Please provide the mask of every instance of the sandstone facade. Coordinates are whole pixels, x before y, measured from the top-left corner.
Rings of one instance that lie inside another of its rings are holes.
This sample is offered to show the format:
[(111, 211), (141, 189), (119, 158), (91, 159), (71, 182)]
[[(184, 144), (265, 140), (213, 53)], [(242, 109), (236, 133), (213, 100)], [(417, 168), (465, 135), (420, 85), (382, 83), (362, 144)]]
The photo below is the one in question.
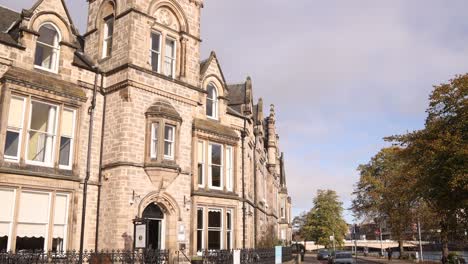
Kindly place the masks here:
[[(254, 247), (263, 242), (270, 227), (285, 244), (291, 241), (291, 201), (287, 193), (284, 157), (279, 148), (274, 106), (264, 117), (262, 100), (253, 102), (252, 80), (233, 85), (227, 83), (215, 54), (200, 62), (200, 15), (203, 4), (202, 0), (89, 0), (87, 33), (79, 35), (62, 0), (38, 0), (34, 6), (19, 13), (0, 7), (0, 117), (0, 198), (8, 202), (0, 207), (0, 250), (40, 249), (51, 250), (79, 249), (83, 195), (83, 184), (89, 174), (84, 243), (86, 249), (131, 249), (135, 247), (134, 220), (147, 223), (146, 247), (168, 249), (173, 252), (183, 247), (191, 256), (203, 249), (243, 247), (243, 217), (245, 204), (245, 247)], [(93, 108), (92, 144), (89, 145), (90, 108)], [(91, 160), (87, 173), (88, 144)], [(93, 88), (98, 91), (93, 98)]]

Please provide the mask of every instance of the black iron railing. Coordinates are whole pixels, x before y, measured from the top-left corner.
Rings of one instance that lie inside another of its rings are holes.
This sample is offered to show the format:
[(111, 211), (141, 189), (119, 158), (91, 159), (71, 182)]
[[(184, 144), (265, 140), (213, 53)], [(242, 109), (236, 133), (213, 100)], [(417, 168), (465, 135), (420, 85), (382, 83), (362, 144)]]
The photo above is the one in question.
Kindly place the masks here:
[[(276, 256), (275, 255), (275, 248), (269, 249), (240, 249), (240, 260), (242, 264), (256, 263), (259, 264), (274, 264)], [(234, 250), (209, 250), (202, 253), (203, 263), (210, 264), (232, 264), (234, 257)], [(287, 262), (293, 260), (292, 249), (289, 247), (282, 247), (282, 262)]]
[[(134, 251), (113, 250), (109, 251), (102, 251), (98, 252), (90, 251), (84, 251), (82, 257), (83, 263), (90, 264), (165, 264), (169, 263), (169, 251), (165, 250), (152, 250)], [(38, 264), (78, 264), (80, 255), (79, 251), (66, 251), (62, 252), (6, 252), (0, 253), (0, 264), (27, 264), (31, 263)]]

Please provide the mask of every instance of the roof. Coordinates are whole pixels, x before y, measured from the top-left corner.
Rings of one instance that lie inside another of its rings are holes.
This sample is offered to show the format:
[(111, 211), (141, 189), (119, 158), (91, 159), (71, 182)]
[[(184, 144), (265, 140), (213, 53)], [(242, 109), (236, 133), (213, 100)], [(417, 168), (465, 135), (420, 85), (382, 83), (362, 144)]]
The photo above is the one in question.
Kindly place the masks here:
[(193, 127), (195, 130), (199, 130), (217, 135), (219, 135), (227, 137), (232, 139), (237, 140), (239, 137), (235, 130), (227, 126), (223, 125), (216, 121), (201, 119), (195, 118), (193, 122)]
[(6, 31), (10, 28), (13, 23), (20, 19), (21, 15), (17, 12), (2, 6), (0, 6), (0, 30), (2, 33), (6, 33)]
[(14, 82), (21, 85), (28, 86), (34, 89), (42, 90), (62, 96), (83, 101), (87, 100), (86, 94), (82, 88), (76, 84), (55, 78), (49, 75), (40, 72), (27, 70), (15, 67), (10, 67), (8, 71), (4, 74), (0, 80), (5, 81), (5, 80)]
[(155, 116), (165, 117), (166, 118), (178, 121), (182, 121), (181, 117), (174, 107), (167, 101), (163, 100), (157, 100), (153, 105), (149, 107), (146, 113), (146, 115)]

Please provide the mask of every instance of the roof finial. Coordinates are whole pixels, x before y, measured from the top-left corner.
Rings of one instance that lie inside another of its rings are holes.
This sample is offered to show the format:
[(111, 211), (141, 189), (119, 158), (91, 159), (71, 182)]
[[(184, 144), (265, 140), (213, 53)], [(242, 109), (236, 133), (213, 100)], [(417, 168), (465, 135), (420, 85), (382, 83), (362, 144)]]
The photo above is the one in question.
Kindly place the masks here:
[(274, 104), (271, 104), (270, 107), (270, 117), (274, 117), (275, 115), (275, 109), (273, 108), (275, 108)]

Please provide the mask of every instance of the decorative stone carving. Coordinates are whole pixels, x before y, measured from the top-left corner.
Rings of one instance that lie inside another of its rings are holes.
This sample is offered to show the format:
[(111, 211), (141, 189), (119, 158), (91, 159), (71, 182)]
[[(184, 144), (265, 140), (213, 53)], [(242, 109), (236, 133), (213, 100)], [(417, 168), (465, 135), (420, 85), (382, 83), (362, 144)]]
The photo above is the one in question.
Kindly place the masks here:
[(156, 13), (155, 18), (156, 16), (156, 21), (161, 24), (177, 31), (181, 30), (180, 29), (180, 26), (177, 18), (172, 11), (164, 7), (157, 10)]

